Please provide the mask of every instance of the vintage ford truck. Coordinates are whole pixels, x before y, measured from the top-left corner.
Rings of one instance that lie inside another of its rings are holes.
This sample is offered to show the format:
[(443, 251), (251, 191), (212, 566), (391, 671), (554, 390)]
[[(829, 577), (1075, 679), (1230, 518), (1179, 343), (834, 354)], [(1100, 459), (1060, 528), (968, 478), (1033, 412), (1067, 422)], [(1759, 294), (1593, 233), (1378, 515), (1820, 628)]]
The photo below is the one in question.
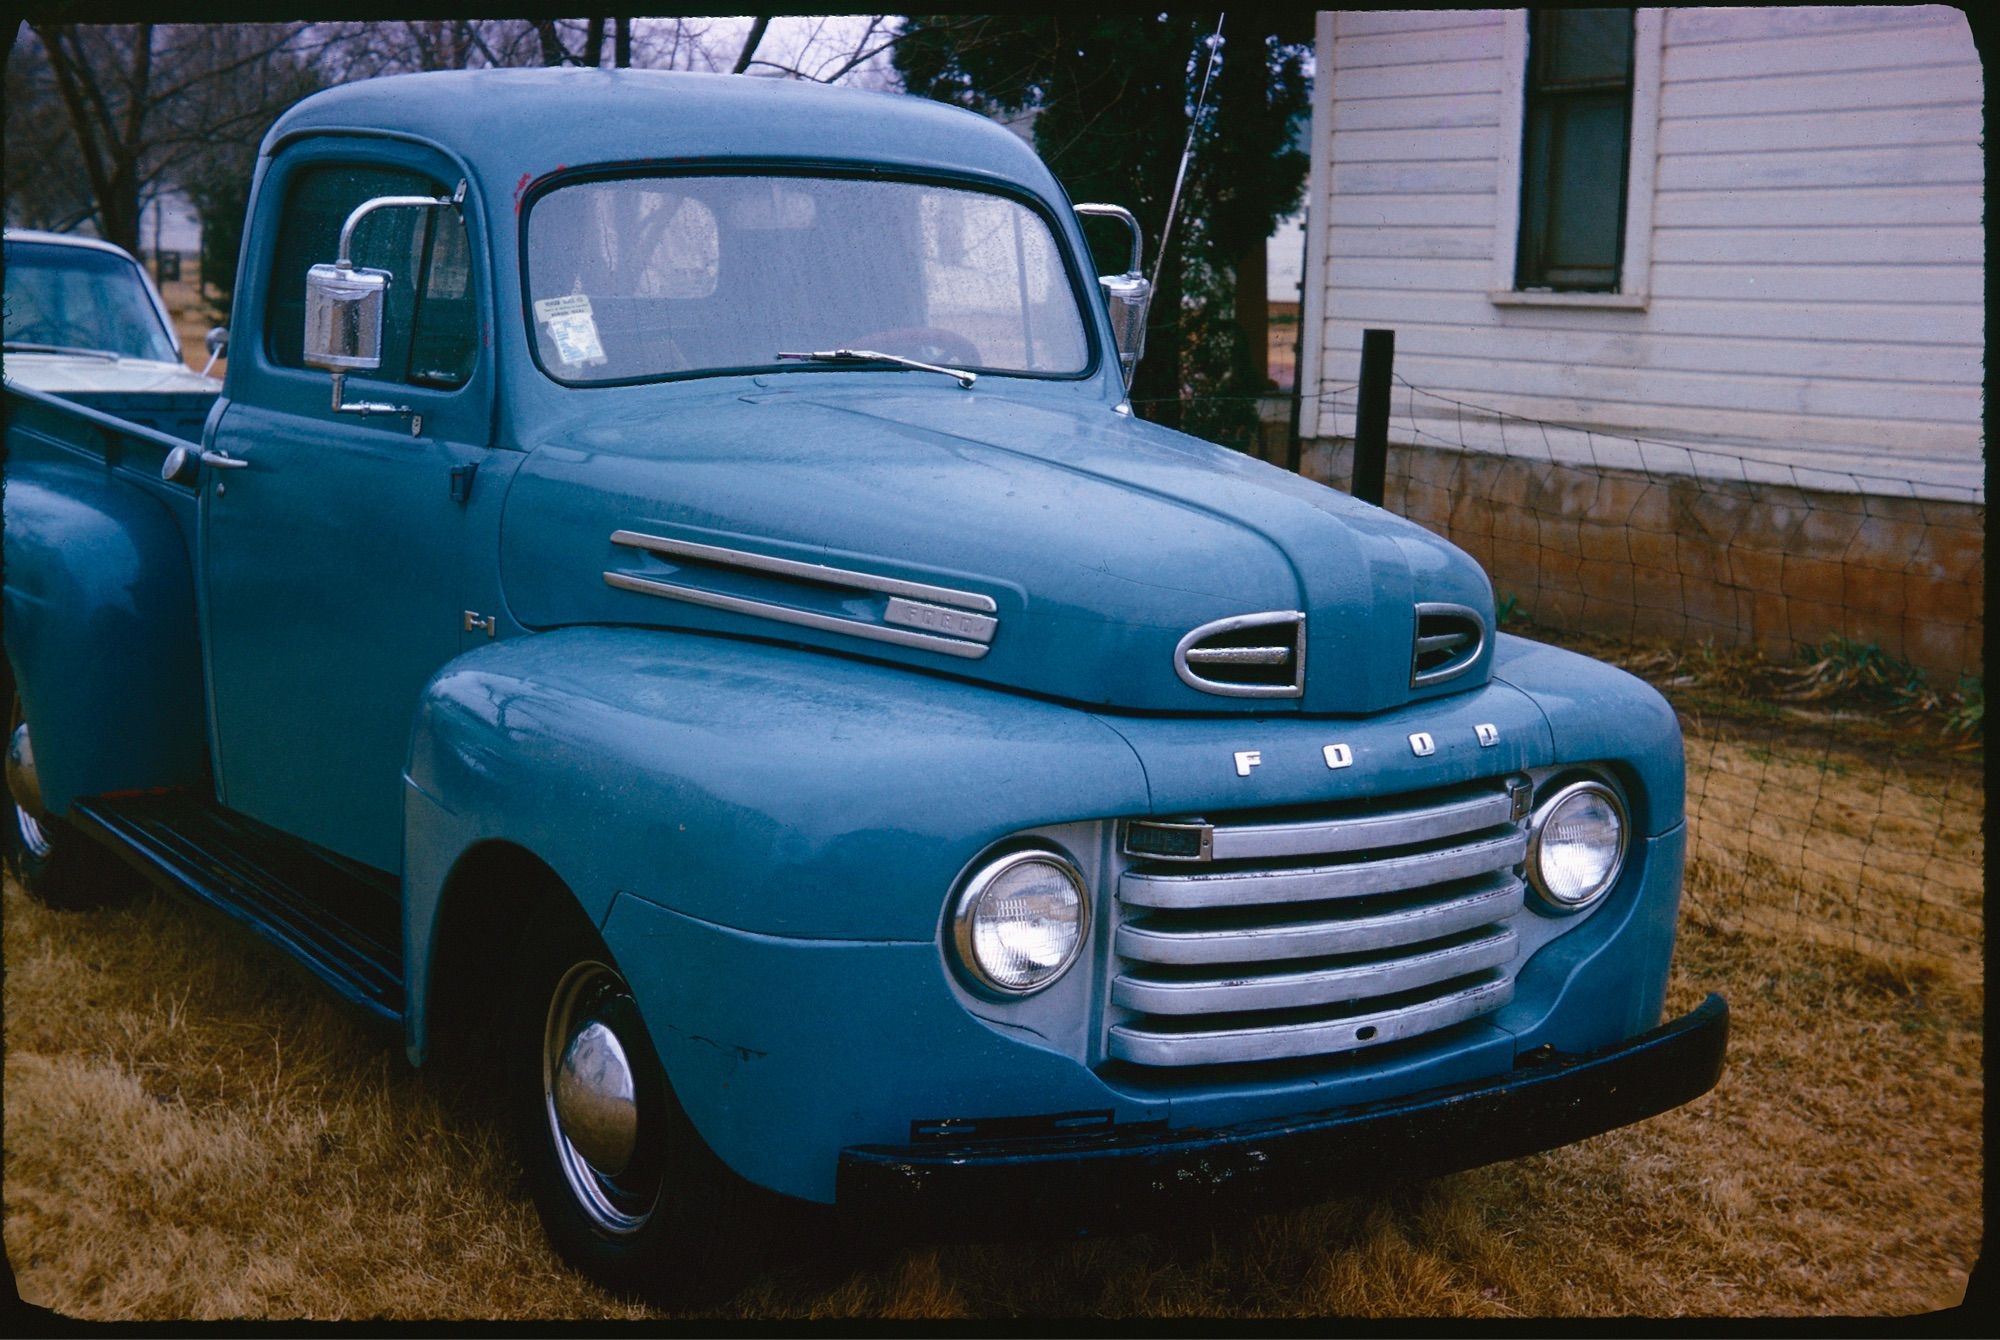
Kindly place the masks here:
[(982, 117), (922, 100), (743, 78), (567, 70), (385, 77), (314, 95), (281, 117), (262, 145), (238, 279), (227, 380), (195, 444), (12, 385), (6, 394), (5, 593), (12, 866), (31, 893), (60, 904), (92, 901), (136, 867), (241, 919), (403, 1035), (413, 1064), (450, 1046), (491, 1047), (546, 1228), (565, 1257), (617, 1288), (695, 1288), (739, 1197), (786, 1198), (965, 1236), (1069, 1232), (1307, 1200), (1549, 1148), (1686, 1102), (1718, 1079), (1728, 1016), (1719, 997), (1661, 1024), (1683, 865), (1683, 756), (1674, 712), (1641, 681), (1578, 655), (1497, 632), (1490, 582), (1470, 558), (1412, 523), (1251, 458), (1135, 418), (1125, 391), (1147, 304), (1141, 268), (1096, 279), (1078, 209), (1022, 140)]

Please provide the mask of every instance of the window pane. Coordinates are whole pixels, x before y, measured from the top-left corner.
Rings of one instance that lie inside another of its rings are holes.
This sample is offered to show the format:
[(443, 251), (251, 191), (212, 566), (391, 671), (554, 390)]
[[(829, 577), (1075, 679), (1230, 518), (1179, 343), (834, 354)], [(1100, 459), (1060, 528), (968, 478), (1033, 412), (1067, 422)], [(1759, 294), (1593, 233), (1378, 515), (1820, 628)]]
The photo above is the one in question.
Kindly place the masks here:
[[(385, 297), (381, 369), (352, 375), (356, 378), (449, 387), (461, 386), (471, 373), (477, 346), (469, 248), (462, 217), (453, 209), (384, 209), (368, 215), (356, 229), (351, 248), (355, 266), (388, 270), (393, 276)], [(267, 307), (268, 348), (274, 363), (302, 368), (305, 279), (309, 267), (336, 260), (340, 229), (355, 206), (380, 195), (444, 195), (446, 188), (415, 172), (377, 167), (332, 165), (303, 168), (291, 177), (282, 214)]]
[(1630, 129), (1632, 9), (1538, 11), (1531, 16), (1531, 74), (1525, 104), (1517, 288), (1616, 291), (1618, 287)]
[(1622, 83), (1629, 79), (1631, 64), (1632, 9), (1579, 9), (1546, 11), (1537, 15), (1539, 49), (1536, 76), (1542, 87), (1582, 83)]
[(655, 176), (581, 183), (554, 191), (534, 205), (529, 221), (529, 273), (535, 336), (544, 367), (565, 381), (625, 380), (707, 370), (799, 367), (776, 359), (779, 352), (860, 348), (954, 366), (1057, 374), (1081, 372), (1088, 358), (1086, 337), (1059, 247), (1042, 218), (1018, 202), (988, 193), (919, 183), (804, 176)]
[(474, 362), (477, 326), (470, 281), (470, 252), (463, 219), (455, 209), (439, 209), (421, 212), (407, 211), (423, 233), (427, 231), (430, 253), (426, 263), (424, 285), (414, 318), (408, 380), (417, 384), (451, 387), (462, 385), (470, 376)]

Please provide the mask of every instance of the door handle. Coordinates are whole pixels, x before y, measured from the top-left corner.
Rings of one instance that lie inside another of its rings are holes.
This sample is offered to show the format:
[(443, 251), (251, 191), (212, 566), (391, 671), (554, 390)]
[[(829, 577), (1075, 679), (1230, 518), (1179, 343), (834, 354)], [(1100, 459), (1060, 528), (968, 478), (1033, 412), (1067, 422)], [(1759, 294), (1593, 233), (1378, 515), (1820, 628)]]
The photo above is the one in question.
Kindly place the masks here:
[(247, 460), (230, 457), (226, 453), (204, 449), (199, 452), (198, 459), (202, 465), (212, 468), (225, 469), (239, 469), (246, 468), (251, 464)]

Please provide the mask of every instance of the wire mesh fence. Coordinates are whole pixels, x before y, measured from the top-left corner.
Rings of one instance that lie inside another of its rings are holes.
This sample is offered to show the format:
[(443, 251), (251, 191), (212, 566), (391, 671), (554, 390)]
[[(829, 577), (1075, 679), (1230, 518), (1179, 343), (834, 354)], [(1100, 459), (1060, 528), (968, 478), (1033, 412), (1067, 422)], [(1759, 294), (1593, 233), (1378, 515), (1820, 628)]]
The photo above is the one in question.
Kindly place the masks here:
[[(1383, 504), (1467, 549), (1491, 574), (1504, 623), (1531, 636), (1573, 641), (1652, 680), (1680, 711), (1689, 760), (1687, 914), (1723, 928), (1806, 938), (1903, 960), (1982, 971), (1983, 927), (1983, 624), (1984, 498), (1975, 476), (1841, 467), (1823, 455), (1806, 462), (1536, 421), (1419, 388), (1396, 378)], [(1352, 436), (1310, 443), (1305, 472), (1341, 488), (1352, 481)], [(1322, 388), (1331, 421), (1351, 436), (1356, 387)], [(1309, 402), (1304, 422), (1323, 418)]]

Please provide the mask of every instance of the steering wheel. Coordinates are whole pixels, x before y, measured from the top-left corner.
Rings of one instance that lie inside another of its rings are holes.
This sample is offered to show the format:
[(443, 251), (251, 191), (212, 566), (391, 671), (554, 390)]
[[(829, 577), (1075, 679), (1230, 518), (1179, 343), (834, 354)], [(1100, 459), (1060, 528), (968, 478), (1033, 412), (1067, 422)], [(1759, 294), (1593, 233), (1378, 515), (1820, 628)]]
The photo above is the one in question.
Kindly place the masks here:
[(979, 350), (968, 338), (951, 330), (928, 326), (911, 326), (871, 332), (848, 343), (846, 347), (896, 354), (925, 361), (957, 366), (977, 366), (982, 362)]

